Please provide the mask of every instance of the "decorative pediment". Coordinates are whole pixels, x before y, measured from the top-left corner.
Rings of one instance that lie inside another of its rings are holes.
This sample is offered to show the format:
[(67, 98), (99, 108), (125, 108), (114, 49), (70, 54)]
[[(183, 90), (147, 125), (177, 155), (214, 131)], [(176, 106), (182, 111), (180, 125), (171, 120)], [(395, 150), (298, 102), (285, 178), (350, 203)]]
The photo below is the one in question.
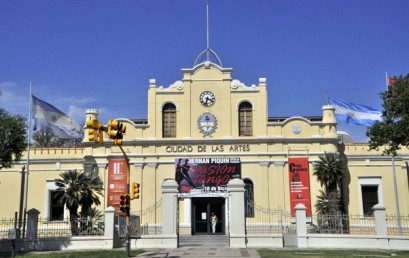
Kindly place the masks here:
[(182, 81), (178, 80), (179, 81), (176, 81), (167, 88), (165, 88), (162, 86), (159, 87), (159, 90), (162, 91), (170, 91), (175, 88), (178, 90), (183, 90), (184, 88), (184, 83)]
[(231, 83), (231, 89), (236, 90), (254, 91), (256, 91), (256, 85), (252, 84), (251, 86), (247, 86), (243, 83), (236, 79), (233, 79)]

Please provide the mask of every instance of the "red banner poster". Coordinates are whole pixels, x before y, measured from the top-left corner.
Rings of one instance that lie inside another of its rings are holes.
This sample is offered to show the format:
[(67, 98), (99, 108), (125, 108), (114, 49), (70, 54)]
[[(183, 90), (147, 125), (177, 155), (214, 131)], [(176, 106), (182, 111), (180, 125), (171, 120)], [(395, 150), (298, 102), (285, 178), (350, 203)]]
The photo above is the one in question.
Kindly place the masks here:
[(310, 192), (309, 169), (309, 165), (308, 158), (289, 158), (288, 161), (289, 174), (290, 190), (290, 198), (291, 216), (295, 218), (295, 212), (294, 207), (299, 204), (303, 204), (306, 208), (307, 221), (310, 221), (311, 217), (311, 203)]
[(113, 159), (108, 159), (108, 194), (107, 207), (112, 206), (118, 211), (120, 207), (120, 196), (127, 193), (127, 174), (128, 170), (127, 163), (125, 158), (117, 158)]

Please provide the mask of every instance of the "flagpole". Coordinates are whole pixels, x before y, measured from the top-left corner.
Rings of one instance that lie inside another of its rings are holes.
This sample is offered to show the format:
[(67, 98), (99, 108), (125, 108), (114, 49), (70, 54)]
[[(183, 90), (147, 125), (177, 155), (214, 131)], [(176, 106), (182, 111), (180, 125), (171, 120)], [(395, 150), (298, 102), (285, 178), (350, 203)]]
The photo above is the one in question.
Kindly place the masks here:
[(385, 81), (386, 85), (386, 92), (388, 89), (388, 74), (386, 70), (385, 74), (386, 73)]
[(30, 98), (29, 105), (28, 125), (27, 134), (27, 162), (25, 174), (26, 178), (25, 183), (25, 189), (24, 208), (24, 216), (23, 231), (23, 235), (21, 236), (25, 237), (26, 220), (27, 208), (28, 192), (29, 174), (30, 156), (31, 136), (31, 122), (32, 118), (31, 118), (32, 98), (32, 85), (30, 81), (30, 93), (29, 100)]
[(207, 12), (206, 13), (207, 19), (206, 21), (207, 25), (206, 23), (207, 29), (206, 29), (207, 31), (207, 61), (210, 61), (209, 50), (210, 52), (210, 46), (209, 29), (209, 1), (207, 0), (206, 5)]

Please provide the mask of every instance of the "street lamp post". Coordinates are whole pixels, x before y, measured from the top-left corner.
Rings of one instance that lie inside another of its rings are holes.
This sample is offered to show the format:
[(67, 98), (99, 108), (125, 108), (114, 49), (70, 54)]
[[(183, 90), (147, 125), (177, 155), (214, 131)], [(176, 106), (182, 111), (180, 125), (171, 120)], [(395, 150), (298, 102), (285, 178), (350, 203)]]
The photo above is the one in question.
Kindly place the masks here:
[(395, 201), (396, 211), (397, 215), (397, 219), (399, 234), (401, 237), (402, 233), (402, 229), (400, 212), (399, 203), (398, 193), (397, 186), (396, 174), (395, 167), (395, 160), (394, 156), (395, 156), (392, 152), (392, 168), (394, 185)]

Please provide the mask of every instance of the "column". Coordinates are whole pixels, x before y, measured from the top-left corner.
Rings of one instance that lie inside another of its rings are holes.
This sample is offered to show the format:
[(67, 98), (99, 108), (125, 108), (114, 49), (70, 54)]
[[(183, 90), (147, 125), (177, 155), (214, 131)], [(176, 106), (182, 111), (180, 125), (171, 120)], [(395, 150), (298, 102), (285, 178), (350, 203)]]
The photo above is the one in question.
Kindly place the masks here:
[(111, 207), (109, 207), (105, 209), (104, 230), (104, 236), (105, 238), (104, 243), (104, 247), (108, 248), (106, 249), (110, 249), (114, 248), (114, 234), (115, 230), (114, 225), (115, 215), (114, 217), (115, 212), (115, 208), (114, 208), (110, 206)]
[(385, 213), (386, 208), (381, 205), (377, 204), (378, 205), (373, 206), (372, 210), (373, 209), (375, 221), (375, 225), (376, 235), (379, 236), (387, 236), (387, 232), (386, 215), (386, 211)]
[(308, 247), (307, 236), (306, 214), (306, 208), (303, 204), (299, 204), (295, 206), (296, 220), (297, 240), (298, 244), (298, 248), (306, 248)]
[(235, 248), (246, 248), (245, 218), (244, 195), (245, 189), (244, 187), (245, 185), (241, 179), (233, 179), (229, 181), (227, 186), (227, 190), (229, 194), (229, 218), (230, 230), (229, 234), (230, 240), (230, 247)]
[(167, 248), (178, 248), (177, 222), (178, 224), (177, 217), (177, 208), (178, 210), (177, 201), (178, 185), (175, 180), (171, 179), (166, 179), (162, 184), (162, 235), (163, 239), (162, 240), (162, 247)]
[(26, 238), (31, 241), (35, 241), (37, 240), (38, 226), (39, 210), (33, 208), (33, 209), (28, 210), (27, 227), (27, 229)]
[(191, 198), (185, 198), (183, 199), (184, 203), (184, 211), (183, 216), (184, 220), (183, 227), (183, 233), (180, 234), (191, 234), (191, 215), (192, 217), (191, 210), (192, 210), (191, 205), (192, 201)]

